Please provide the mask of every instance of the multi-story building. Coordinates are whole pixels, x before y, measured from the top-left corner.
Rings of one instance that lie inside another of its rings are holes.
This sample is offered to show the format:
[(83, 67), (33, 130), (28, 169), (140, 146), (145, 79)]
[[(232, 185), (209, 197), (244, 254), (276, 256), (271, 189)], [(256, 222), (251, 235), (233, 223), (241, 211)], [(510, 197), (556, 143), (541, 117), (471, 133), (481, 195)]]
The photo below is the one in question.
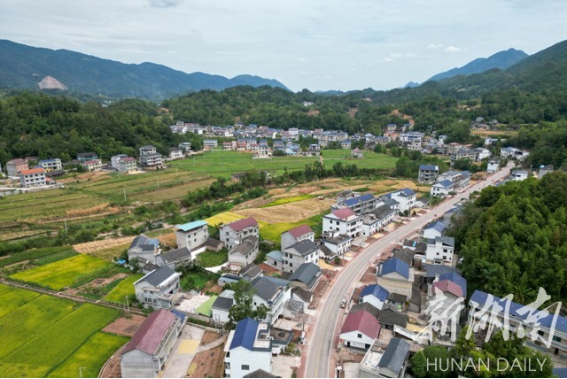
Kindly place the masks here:
[(320, 250), (318, 246), (310, 239), (304, 239), (292, 245), (282, 249), (283, 257), (283, 271), (292, 273), (305, 263), (313, 263), (318, 265)]
[(499, 161), (497, 160), (489, 160), (487, 166), (487, 172), (490, 173), (494, 173), (498, 171), (499, 169)]
[(529, 152), (512, 147), (507, 147), (505, 148), (501, 148), (500, 153), (500, 157), (505, 158), (516, 159), (521, 161), (525, 159), (529, 154)]
[(307, 225), (303, 224), (303, 225), (298, 226), (287, 231), (281, 234), (281, 248), (284, 249), (306, 239), (311, 240), (313, 243), (315, 234), (313, 230)]
[(254, 236), (259, 238), (259, 226), (256, 220), (251, 217), (247, 217), (249, 218), (239, 220), (225, 225), (221, 226), (220, 231), (220, 240), (225, 244), (226, 248), (230, 251), (237, 247), (245, 237), (250, 236)]
[(135, 158), (129, 157), (124, 157), (119, 160), (118, 165), (118, 171), (122, 173), (127, 173), (135, 171), (137, 171), (137, 162)]
[(524, 170), (512, 170), (510, 176), (511, 180), (516, 181), (522, 181), (527, 179), (529, 174), (528, 175), (528, 171)]
[(196, 221), (180, 225), (176, 225), (175, 230), (177, 243), (178, 247), (186, 247), (191, 251), (195, 250), (199, 247), (204, 245), (209, 237), (208, 226), (207, 221)]
[(101, 171), (102, 169), (102, 164), (100, 160), (96, 159), (95, 160), (91, 160), (83, 162), (83, 167), (88, 171), (92, 172)]
[(450, 180), (444, 180), (434, 184), (431, 188), (431, 195), (434, 197), (442, 197), (446, 196), (455, 189), (455, 187), (454, 183)]
[(404, 188), (404, 189), (391, 193), (385, 196), (398, 202), (399, 204), (398, 208), (399, 212), (405, 212), (410, 210), (415, 207), (416, 199), (416, 192), (408, 188)]
[(356, 215), (363, 215), (368, 213), (374, 210), (380, 201), (379, 199), (374, 197), (371, 193), (358, 196), (342, 200), (331, 206), (331, 208), (336, 210), (341, 209), (348, 208), (355, 212)]
[(358, 237), (362, 231), (362, 217), (357, 215), (349, 208), (345, 208), (333, 211), (329, 214), (323, 216), (323, 233), (336, 233), (354, 238)]
[(77, 160), (82, 163), (83, 162), (89, 161), (92, 160), (96, 160), (98, 159), (98, 155), (96, 153), (92, 152), (86, 152), (84, 153), (78, 153), (77, 156)]
[(174, 306), (177, 299), (177, 295), (180, 289), (180, 273), (174, 271), (166, 265), (152, 271), (134, 283), (135, 291), (136, 296), (139, 302), (145, 306), (149, 306), (155, 309), (170, 309)]
[(38, 163), (38, 167), (43, 169), (47, 172), (55, 170), (61, 170), (62, 168), (62, 164), (60, 159), (58, 158), (54, 158), (50, 159), (40, 160)]
[(382, 204), (375, 209), (368, 213), (363, 216), (362, 230), (362, 234), (367, 237), (369, 237), (381, 230), (387, 225), (392, 222), (397, 212), (386, 204)]
[(258, 370), (262, 370), (268, 373), (272, 372), (272, 345), (273, 341), (269, 332), (269, 325), (266, 323), (259, 323), (249, 317), (238, 322), (235, 330), (230, 331), (224, 350), (225, 354), (224, 363), (224, 376), (231, 378), (242, 378), (249, 374)]
[(435, 165), (420, 165), (419, 168), (419, 172), (418, 179), (419, 183), (432, 184), (436, 182), (439, 175), (439, 167)]
[(24, 159), (18, 158), (17, 159), (13, 159), (7, 162), (6, 165), (7, 172), (8, 176), (15, 177), (17, 177), (21, 171), (28, 170), (29, 170), (29, 168), (28, 161)]
[(121, 159), (129, 157), (125, 154), (119, 154), (111, 157), (111, 167), (117, 170), (119, 170), (119, 163)]
[(46, 174), (44, 168), (37, 168), (33, 169), (23, 170), (19, 172), (20, 179), (20, 183), (21, 187), (28, 188), (32, 187), (45, 186), (46, 184)]
[(439, 264), (443, 264), (445, 263), (452, 264), (453, 262), (455, 246), (455, 242), (453, 237), (441, 236), (427, 241), (426, 259), (429, 263), (431, 262)]
[(405, 296), (406, 298), (410, 298), (412, 294), (412, 289), (414, 281), (414, 272), (412, 267), (411, 267), (405, 262), (397, 258), (391, 258), (381, 263), (377, 267), (377, 284), (388, 290), (390, 293), (394, 293)]
[(218, 143), (216, 139), (205, 139), (203, 142), (203, 148), (207, 150), (218, 147)]
[(157, 149), (152, 145), (142, 146), (139, 150), (140, 154), (139, 160), (142, 166), (152, 167), (161, 166), (163, 163), (163, 158), (161, 154), (157, 153)]

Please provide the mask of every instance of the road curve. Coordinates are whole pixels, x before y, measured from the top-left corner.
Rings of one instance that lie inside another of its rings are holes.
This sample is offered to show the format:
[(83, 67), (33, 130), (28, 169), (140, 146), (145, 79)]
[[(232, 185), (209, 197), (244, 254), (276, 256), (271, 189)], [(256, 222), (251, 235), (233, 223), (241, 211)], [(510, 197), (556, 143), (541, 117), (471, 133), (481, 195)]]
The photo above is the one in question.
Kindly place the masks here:
[(371, 245), (349, 262), (337, 275), (322, 308), (318, 312), (319, 316), (315, 324), (315, 329), (308, 342), (308, 348), (304, 378), (320, 378), (335, 377), (334, 367), (330, 367), (331, 357), (336, 346), (333, 342), (336, 333), (335, 329), (340, 327), (338, 321), (344, 319), (343, 311), (340, 307), (340, 303), (347, 293), (359, 280), (374, 259), (397, 241), (411, 234), (436, 218), (435, 215), (440, 216), (452, 208), (463, 198), (468, 198), (473, 191), (478, 191), (486, 186), (502, 179), (507, 175), (513, 165), (509, 164), (506, 168), (492, 175), (486, 180), (475, 184), (463, 192), (444, 202), (425, 214), (415, 218), (410, 222), (389, 233)]

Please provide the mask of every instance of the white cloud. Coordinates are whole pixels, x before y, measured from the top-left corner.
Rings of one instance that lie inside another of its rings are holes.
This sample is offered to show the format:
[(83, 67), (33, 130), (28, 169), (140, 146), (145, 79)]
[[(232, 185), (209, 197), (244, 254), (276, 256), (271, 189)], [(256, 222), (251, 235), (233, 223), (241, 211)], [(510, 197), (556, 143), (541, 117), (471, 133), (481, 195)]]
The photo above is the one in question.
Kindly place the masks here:
[(413, 59), (418, 57), (417, 54), (413, 53), (391, 53), (391, 54), (383, 59), (383, 62), (389, 63), (394, 62), (400, 59)]
[(427, 49), (435, 49), (442, 48), (443, 46), (443, 44), (438, 44), (432, 43), (426, 46)]
[(453, 46), (450, 46), (444, 49), (445, 52), (455, 53), (460, 52), (466, 50), (461, 48)]

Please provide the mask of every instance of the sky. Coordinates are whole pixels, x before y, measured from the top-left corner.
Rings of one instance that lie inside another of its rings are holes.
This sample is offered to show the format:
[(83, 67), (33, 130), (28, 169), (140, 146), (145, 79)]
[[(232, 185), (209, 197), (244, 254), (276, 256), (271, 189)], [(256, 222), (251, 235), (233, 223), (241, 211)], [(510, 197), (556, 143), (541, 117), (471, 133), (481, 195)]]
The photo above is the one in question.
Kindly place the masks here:
[(250, 74), (278, 80), (292, 90), (351, 90), (367, 88), (388, 89), (404, 86), (408, 81), (423, 82), (433, 75), (509, 48), (516, 48), (532, 54), (567, 38), (567, 0), (413, 0), (172, 0), (0, 0), (0, 38), (38, 47), (70, 50), (127, 63), (153, 62), (186, 72), (203, 72), (231, 77), (241, 74)]

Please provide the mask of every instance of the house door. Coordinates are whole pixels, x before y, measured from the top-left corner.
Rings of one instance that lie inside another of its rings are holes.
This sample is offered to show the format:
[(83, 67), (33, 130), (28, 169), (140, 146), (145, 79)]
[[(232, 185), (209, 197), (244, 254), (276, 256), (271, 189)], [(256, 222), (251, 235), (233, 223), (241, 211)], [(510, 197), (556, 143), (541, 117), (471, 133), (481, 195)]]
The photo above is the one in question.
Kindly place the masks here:
[(347, 342), (346, 346), (349, 347), (350, 347), (350, 341), (347, 341)]

